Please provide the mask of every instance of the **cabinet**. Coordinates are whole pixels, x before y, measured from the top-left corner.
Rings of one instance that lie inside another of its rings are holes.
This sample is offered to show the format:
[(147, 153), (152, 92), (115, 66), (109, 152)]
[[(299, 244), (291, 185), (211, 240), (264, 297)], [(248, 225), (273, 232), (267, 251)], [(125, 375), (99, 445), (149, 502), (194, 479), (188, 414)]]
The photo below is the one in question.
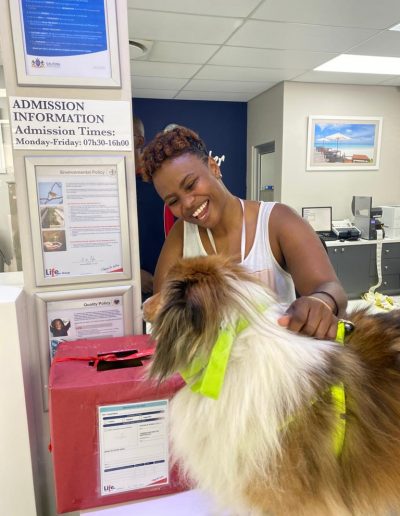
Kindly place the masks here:
[[(368, 291), (371, 286), (375, 285), (378, 281), (378, 277), (376, 265), (376, 241), (369, 243), (346, 242), (340, 245), (335, 242), (329, 243), (327, 249), (329, 257), (337, 275), (350, 299), (360, 298), (362, 294)], [(390, 295), (396, 295), (400, 294), (400, 242), (384, 242), (382, 246), (381, 264), (382, 268), (382, 284), (377, 290), (382, 293)]]
[(327, 248), (329, 257), (337, 275), (350, 299), (359, 298), (364, 293), (368, 291), (371, 286), (378, 281), (370, 274), (373, 269), (371, 263), (376, 251), (376, 244), (354, 245), (348, 245), (340, 245), (330, 246)]
[[(381, 259), (382, 269), (382, 284), (378, 291), (391, 295), (399, 294), (400, 290), (400, 242), (393, 243), (383, 243)], [(371, 262), (371, 277), (374, 285), (379, 280), (376, 272), (376, 253), (374, 253)]]

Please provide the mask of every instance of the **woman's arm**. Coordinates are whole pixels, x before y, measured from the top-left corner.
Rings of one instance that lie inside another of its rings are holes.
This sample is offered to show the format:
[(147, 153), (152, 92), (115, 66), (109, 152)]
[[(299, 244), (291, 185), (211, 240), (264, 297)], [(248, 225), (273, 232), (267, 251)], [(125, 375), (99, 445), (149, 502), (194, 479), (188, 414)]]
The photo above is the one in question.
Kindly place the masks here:
[(154, 275), (153, 292), (154, 294), (160, 291), (161, 287), (170, 268), (178, 259), (182, 257), (183, 251), (183, 221), (178, 219), (170, 230), (162, 248), (157, 264)]
[(272, 251), (277, 260), (292, 276), (296, 290), (300, 297), (294, 301), (288, 310), (287, 315), (281, 319), (280, 323), (292, 331), (304, 333), (321, 339), (325, 338), (334, 339), (337, 331), (337, 318), (344, 314), (347, 304), (347, 297), (336, 275), (327, 253), (317, 235), (308, 223), (287, 206), (278, 203), (271, 212), (270, 221), (270, 235)]

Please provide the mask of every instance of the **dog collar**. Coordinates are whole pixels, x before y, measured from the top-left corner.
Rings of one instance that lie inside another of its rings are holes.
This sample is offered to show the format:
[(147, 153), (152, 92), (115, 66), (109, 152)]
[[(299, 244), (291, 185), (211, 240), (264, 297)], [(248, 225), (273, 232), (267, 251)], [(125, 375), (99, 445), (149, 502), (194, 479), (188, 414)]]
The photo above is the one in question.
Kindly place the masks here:
[(243, 330), (248, 327), (249, 322), (241, 317), (235, 327), (231, 326), (220, 330), (216, 341), (210, 353), (209, 357), (204, 357), (196, 356), (188, 368), (179, 371), (183, 379), (190, 387), (192, 391), (217, 400), (223, 384), (227, 366), (231, 351), (234, 338)]
[[(346, 401), (344, 384), (341, 382), (330, 387), (332, 399), (337, 417), (337, 422), (334, 430), (333, 439), (333, 449), (336, 456), (340, 456), (343, 449), (346, 429)], [(345, 337), (354, 330), (354, 323), (342, 319), (338, 321), (336, 340), (340, 345), (344, 345)]]

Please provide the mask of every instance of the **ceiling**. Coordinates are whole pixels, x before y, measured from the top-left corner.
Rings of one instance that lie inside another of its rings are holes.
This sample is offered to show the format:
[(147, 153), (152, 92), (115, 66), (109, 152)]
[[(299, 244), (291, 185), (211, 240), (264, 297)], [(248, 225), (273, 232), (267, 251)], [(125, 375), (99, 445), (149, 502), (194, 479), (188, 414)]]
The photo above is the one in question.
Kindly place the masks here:
[(342, 53), (379, 56), (400, 57), (400, 32), (387, 30), (400, 22), (400, 0), (158, 0), (128, 0), (129, 38), (145, 45), (148, 50), (144, 56), (131, 60), (132, 92), (134, 97), (168, 99), (247, 101), (282, 81), (400, 86), (400, 75), (355, 74), (312, 71), (315, 67)]

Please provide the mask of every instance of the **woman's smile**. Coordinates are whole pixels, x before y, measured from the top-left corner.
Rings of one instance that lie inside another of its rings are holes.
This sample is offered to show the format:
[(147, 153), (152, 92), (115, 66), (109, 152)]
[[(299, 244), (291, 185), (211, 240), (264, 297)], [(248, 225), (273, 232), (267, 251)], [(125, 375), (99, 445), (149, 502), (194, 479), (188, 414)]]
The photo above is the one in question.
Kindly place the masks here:
[(208, 200), (206, 201), (200, 205), (192, 215), (192, 217), (196, 218), (199, 220), (200, 220), (204, 219), (207, 214), (207, 209), (209, 202)]

